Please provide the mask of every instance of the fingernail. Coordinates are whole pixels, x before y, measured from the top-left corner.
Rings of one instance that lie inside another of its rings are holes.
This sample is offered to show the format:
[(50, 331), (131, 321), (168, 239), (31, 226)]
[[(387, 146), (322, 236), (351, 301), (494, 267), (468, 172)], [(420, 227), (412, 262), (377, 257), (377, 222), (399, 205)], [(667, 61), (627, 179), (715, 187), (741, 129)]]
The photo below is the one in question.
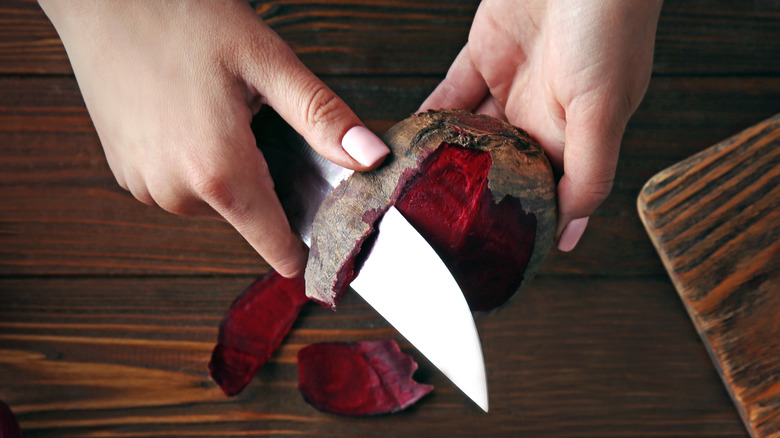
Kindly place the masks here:
[(383, 143), (381, 139), (374, 134), (368, 129), (362, 126), (356, 126), (347, 131), (342, 140), (342, 147), (349, 155), (364, 166), (372, 166), (390, 152), (387, 146)]
[(558, 247), (559, 251), (567, 252), (573, 250), (579, 241), (583, 234), (587, 225), (589, 217), (575, 219), (568, 223), (564, 229), (559, 240)]

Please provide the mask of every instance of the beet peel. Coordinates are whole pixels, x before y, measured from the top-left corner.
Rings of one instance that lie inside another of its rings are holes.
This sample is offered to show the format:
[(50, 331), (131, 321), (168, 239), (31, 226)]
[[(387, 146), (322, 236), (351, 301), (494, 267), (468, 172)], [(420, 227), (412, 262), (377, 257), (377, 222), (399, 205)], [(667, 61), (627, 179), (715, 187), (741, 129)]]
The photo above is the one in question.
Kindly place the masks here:
[(337, 414), (362, 416), (394, 413), (405, 409), (433, 390), (432, 386), (419, 383), (411, 379), (418, 366), (410, 356), (401, 352), (397, 343), (393, 339), (377, 341), (362, 341), (355, 343), (328, 342), (313, 344), (301, 349), (298, 354), (299, 389), (305, 401), (320, 411)]
[[(392, 151), (383, 165), (372, 171), (355, 174), (336, 188), (324, 201), (314, 218), (311, 249), (306, 270), (306, 294), (312, 299), (334, 309), (351, 282), (358, 274), (362, 260), (373, 242), (377, 222), (389, 207), (393, 204), (428, 241), (450, 270), (474, 311), (490, 311), (504, 304), (535, 276), (552, 245), (557, 218), (556, 189), (551, 167), (540, 146), (524, 131), (497, 119), (458, 110), (439, 110), (417, 114), (393, 126), (382, 138)], [(388, 275), (403, 275), (389, 271)]]

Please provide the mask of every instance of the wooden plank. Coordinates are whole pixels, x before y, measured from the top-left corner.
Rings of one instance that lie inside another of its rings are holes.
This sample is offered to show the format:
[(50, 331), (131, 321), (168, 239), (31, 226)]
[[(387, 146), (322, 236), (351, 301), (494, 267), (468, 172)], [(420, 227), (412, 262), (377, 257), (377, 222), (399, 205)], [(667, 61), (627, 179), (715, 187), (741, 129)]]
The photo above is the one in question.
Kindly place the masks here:
[[(296, 51), (307, 66), (320, 75), (348, 74), (399, 75), (443, 75), (466, 40), (474, 12), (479, 2), (475, 0), (440, 2), (434, 0), (416, 1), (370, 2), (355, 0), (301, 2), (293, 0), (258, 2), (257, 11)], [(666, 0), (659, 25), (654, 69), (657, 74), (779, 75), (780, 70), (780, 12), (774, 0), (723, 0), (716, 2), (705, 0)], [(72, 74), (67, 57), (55, 31), (35, 2), (28, 1), (1, 0), (0, 5), (0, 74)]]
[(780, 280), (780, 114), (662, 171), (651, 179), (641, 193), (639, 200), (640, 214), (663, 261), (696, 326), (708, 347), (746, 422), (754, 437), (780, 437)]
[[(299, 55), (306, 65), (319, 74), (398, 74), (411, 75), (444, 74), (465, 41), (478, 1), (472, 0), (451, 1), (444, 3), (431, 0), (419, 1), (368, 2), (356, 0), (298, 2), (300, 1), (281, 1), (258, 2), (256, 9), (269, 25), (278, 32)], [(72, 74), (66, 53), (53, 27), (35, 2), (16, 2), (12, 0), (1, 0), (0, 5), (0, 57), (0, 73), (25, 74)]]
[(63, 46), (54, 28), (36, 2), (28, 1), (0, 0), (0, 74), (73, 74)]
[[(227, 400), (207, 377), (206, 365), (223, 311), (253, 277), (196, 277), (142, 278), (122, 277), (0, 278), (0, 397), (16, 410), (26, 437), (292, 435), (358, 437), (437, 436), (470, 437), (544, 436), (549, 437), (677, 437), (681, 436), (746, 437), (743, 427), (671, 285), (663, 278), (622, 279), (540, 278), (508, 309), (476, 318), (486, 356), (492, 411), (484, 415), (354, 294), (348, 294), (336, 314), (312, 303), (306, 307), (285, 343), (242, 395)], [(295, 360), (299, 348), (317, 341), (380, 339), (394, 336), (420, 363), (417, 379), (435, 385), (435, 391), (406, 413), (366, 419), (321, 414), (303, 402), (296, 389), (297, 374)]]
[[(73, 78), (0, 78), (0, 225), (0, 274), (177, 274), (228, 273), (260, 274), (267, 266), (240, 237), (226, 225), (208, 220), (177, 217), (141, 204), (119, 188), (113, 180)], [(658, 171), (775, 112), (780, 98), (780, 82), (771, 78), (722, 79), (716, 78), (657, 78), (652, 81), (648, 95), (626, 130), (613, 194), (592, 219), (580, 247), (570, 254), (552, 252), (541, 274), (589, 274), (608, 275), (663, 274), (664, 270), (634, 211), (635, 199), (643, 183)], [(331, 78), (330, 85), (345, 98), (376, 132), (382, 132), (415, 109), (437, 80)]]
[(699, 0), (666, 0), (663, 6), (657, 33), (654, 72), (658, 74), (673, 75), (780, 75), (780, 4), (773, 0), (723, 1)]

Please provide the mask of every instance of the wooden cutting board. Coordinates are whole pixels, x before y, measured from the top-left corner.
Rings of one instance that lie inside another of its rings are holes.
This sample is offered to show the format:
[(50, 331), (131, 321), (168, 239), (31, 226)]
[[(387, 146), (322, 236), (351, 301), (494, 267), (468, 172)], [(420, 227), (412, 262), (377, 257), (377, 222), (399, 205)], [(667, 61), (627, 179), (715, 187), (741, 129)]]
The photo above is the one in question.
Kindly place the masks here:
[(667, 270), (752, 436), (780, 438), (780, 113), (655, 175), (643, 188), (638, 199), (639, 214)]

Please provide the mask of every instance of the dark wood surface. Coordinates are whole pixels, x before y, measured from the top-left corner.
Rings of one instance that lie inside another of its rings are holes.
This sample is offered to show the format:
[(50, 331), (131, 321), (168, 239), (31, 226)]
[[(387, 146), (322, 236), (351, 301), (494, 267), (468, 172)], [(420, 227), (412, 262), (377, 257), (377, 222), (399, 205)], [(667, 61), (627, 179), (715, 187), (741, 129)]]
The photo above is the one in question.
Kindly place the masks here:
[(765, 438), (780, 438), (780, 113), (661, 172), (652, 178), (641, 191), (638, 204), (640, 216), (699, 332), (702, 337), (753, 436)]
[[(652, 175), (780, 111), (780, 7), (776, 1), (666, 1), (659, 26), (654, 74), (647, 96), (626, 129), (614, 192), (593, 218), (580, 246), (570, 254), (552, 251), (539, 277), (511, 308), (477, 319), (486, 353), (492, 412), (480, 413), (408, 345), (401, 346), (420, 361), (419, 379), (437, 389), (408, 412), (360, 420), (322, 414), (305, 404), (296, 390), (295, 352), (314, 341), (401, 338), (359, 298), (349, 295), (338, 314), (310, 304), (285, 344), (242, 395), (227, 400), (208, 378), (206, 366), (220, 318), (233, 297), (268, 267), (235, 232), (223, 223), (177, 217), (135, 201), (113, 181), (58, 37), (35, 2), (2, 0), (0, 4), (0, 397), (16, 411), (26, 436), (328, 436), (739, 437), (749, 436), (637, 215), (635, 205), (641, 187)], [(283, 1), (258, 3), (258, 11), (297, 50), (303, 61), (336, 90), (377, 133), (411, 113), (439, 81), (465, 40), (477, 1), (310, 2)]]

